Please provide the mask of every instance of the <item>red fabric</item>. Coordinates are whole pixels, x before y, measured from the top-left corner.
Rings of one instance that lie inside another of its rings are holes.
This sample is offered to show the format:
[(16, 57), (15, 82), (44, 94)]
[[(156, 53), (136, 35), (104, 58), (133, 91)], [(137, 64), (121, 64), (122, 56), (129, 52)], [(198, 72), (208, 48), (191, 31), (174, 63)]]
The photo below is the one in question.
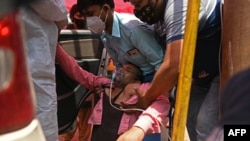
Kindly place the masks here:
[(130, 2), (125, 2), (122, 0), (114, 0), (115, 4), (115, 11), (120, 12), (133, 13), (133, 11), (134, 7), (132, 6)]
[[(122, 0), (114, 0), (115, 6), (115, 11), (119, 12), (132, 13), (133, 13), (133, 6), (129, 3), (131, 2), (125, 2)], [(66, 7), (68, 10), (68, 11), (70, 10), (72, 5), (78, 2), (76, 1), (78, 0), (65, 0)]]
[(70, 10), (72, 5), (73, 5), (78, 2), (76, 1), (78, 0), (64, 0), (65, 2), (66, 7), (69, 12)]

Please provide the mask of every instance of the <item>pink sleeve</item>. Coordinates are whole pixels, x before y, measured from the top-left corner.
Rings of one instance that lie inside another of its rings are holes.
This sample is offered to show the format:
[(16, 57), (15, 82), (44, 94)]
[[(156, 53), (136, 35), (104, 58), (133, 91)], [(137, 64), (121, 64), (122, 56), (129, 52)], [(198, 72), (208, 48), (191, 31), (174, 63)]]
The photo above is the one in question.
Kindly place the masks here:
[[(165, 126), (166, 126), (168, 122), (168, 118), (167, 115), (169, 114), (170, 104), (170, 103), (167, 97), (163, 95), (161, 95), (140, 115), (138, 119), (133, 126), (136, 126), (144, 130), (145, 133), (158, 133), (162, 132), (160, 130), (161, 123)], [(145, 87), (144, 92), (147, 88), (149, 87)]]
[(104, 77), (98, 76), (95, 75), (83, 69), (79, 66), (74, 58), (65, 52), (63, 48), (62, 48), (59, 43), (57, 46), (56, 55), (56, 62), (59, 63), (59, 64), (64, 71), (69, 77), (78, 82), (84, 86), (88, 89), (92, 90), (96, 87), (98, 86), (110, 84), (110, 79)]

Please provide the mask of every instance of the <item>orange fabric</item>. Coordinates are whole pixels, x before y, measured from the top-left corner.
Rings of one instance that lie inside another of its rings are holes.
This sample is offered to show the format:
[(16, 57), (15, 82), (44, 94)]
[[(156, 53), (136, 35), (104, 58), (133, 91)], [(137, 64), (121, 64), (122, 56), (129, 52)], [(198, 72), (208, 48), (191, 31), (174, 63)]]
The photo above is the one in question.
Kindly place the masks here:
[(112, 59), (110, 57), (109, 60), (107, 68), (107, 71), (112, 71), (116, 68), (114, 64)]
[(87, 107), (81, 108), (80, 109), (78, 113), (77, 120), (77, 128), (73, 131), (72, 132), (60, 135), (59, 136), (59, 141), (90, 141), (91, 132), (92, 130), (92, 125), (88, 124), (88, 120), (92, 112), (93, 108), (93, 97), (91, 94), (90, 97), (86, 100), (92, 102), (92, 106), (91, 107)]

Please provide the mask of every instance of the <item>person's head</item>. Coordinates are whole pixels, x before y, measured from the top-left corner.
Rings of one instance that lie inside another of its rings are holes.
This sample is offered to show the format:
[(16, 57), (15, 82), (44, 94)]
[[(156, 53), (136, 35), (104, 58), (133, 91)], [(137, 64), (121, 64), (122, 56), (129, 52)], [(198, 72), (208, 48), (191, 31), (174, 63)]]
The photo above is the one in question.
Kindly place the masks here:
[(234, 125), (232, 124), (241, 125), (249, 125), (250, 123), (250, 115), (249, 111), (250, 107), (250, 103), (249, 101), (250, 97), (249, 92), (250, 94), (250, 79), (249, 81), (250, 73), (250, 69), (248, 68), (249, 69), (244, 69), (235, 74), (230, 78), (225, 86), (225, 87), (220, 95), (220, 119), (219, 124), (222, 125)]
[(165, 1), (167, 0), (125, 0), (123, 1), (127, 2), (129, 1), (134, 7), (134, 12), (135, 16), (139, 18), (142, 21), (151, 25), (152, 24), (159, 22), (157, 21), (162, 21), (164, 17), (165, 7), (166, 6)]
[(77, 4), (75, 4), (71, 7), (70, 14), (70, 18), (72, 22), (76, 25), (76, 28), (80, 29), (84, 29), (88, 28), (86, 26), (86, 19), (84, 15), (78, 10)]
[[(100, 32), (100, 31), (105, 29), (106, 28), (112, 26), (113, 18), (114, 5), (114, 1), (112, 0), (77, 0), (78, 9), (83, 12), (87, 19), (88, 28), (93, 31), (96, 32)], [(101, 26), (105, 25), (104, 26), (104, 27)], [(102, 29), (103, 27), (104, 29)]]
[(135, 65), (131, 63), (126, 63), (128, 64), (124, 64), (120, 69), (119, 67), (117, 71), (116, 69), (113, 74), (112, 78), (116, 83), (120, 83), (117, 85), (125, 86), (130, 83), (141, 82), (143, 78), (143, 73), (140, 68)]

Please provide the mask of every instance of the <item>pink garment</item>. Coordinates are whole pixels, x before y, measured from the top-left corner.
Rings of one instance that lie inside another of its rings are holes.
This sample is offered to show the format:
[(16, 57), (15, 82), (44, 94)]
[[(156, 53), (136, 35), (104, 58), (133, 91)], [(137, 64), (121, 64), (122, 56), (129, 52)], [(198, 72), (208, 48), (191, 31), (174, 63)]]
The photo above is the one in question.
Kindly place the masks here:
[[(158, 123), (160, 122), (164, 125), (166, 125), (168, 121), (168, 120), (167, 116), (169, 111), (170, 105), (169, 101), (165, 96), (161, 95), (142, 113), (140, 112), (134, 112), (133, 114), (129, 113), (128, 115), (125, 111), (124, 113), (121, 120), (119, 128), (118, 133), (119, 134), (123, 133), (129, 129), (133, 126), (135, 126), (139, 127), (144, 130), (145, 133), (161, 133), (160, 126), (162, 126)], [(89, 123), (92, 124), (100, 125), (102, 120), (102, 113), (103, 109), (102, 108), (103, 102), (102, 98), (104, 93), (102, 93), (100, 99), (97, 103), (90, 118)], [(140, 86), (140, 90), (143, 91), (147, 90), (150, 84), (148, 83), (144, 83)], [(134, 95), (128, 100), (133, 103), (135, 102), (133, 101), (137, 101), (137, 95)]]
[[(119, 134), (123, 133), (129, 129), (133, 126), (137, 126), (144, 130), (145, 133), (160, 133), (160, 126), (159, 122), (163, 124), (163, 125), (167, 125), (168, 121), (167, 115), (168, 115), (170, 107), (170, 102), (166, 96), (161, 95), (143, 112), (135, 112), (132, 114), (130, 113), (128, 114), (124, 112), (120, 124), (119, 128), (118, 133)], [(76, 62), (74, 58), (70, 56), (64, 51), (60, 45), (58, 45), (56, 53), (56, 62), (60, 64), (60, 65), (71, 78), (77, 81), (90, 90), (94, 90), (94, 88), (105, 85), (111, 85), (111, 80), (107, 78), (101, 76), (97, 76), (82, 69)], [(102, 113), (103, 109), (102, 104), (103, 93), (100, 94), (100, 99), (97, 103), (89, 120), (90, 124), (100, 125), (102, 120)], [(146, 91), (150, 84), (151, 83), (143, 83), (140, 87), (140, 91)], [(133, 95), (127, 102), (130, 103), (134, 103), (138, 100), (137, 95)]]
[(99, 76), (97, 76), (83, 69), (79, 66), (74, 58), (65, 52), (63, 48), (58, 44), (56, 52), (56, 63), (60, 64), (60, 65), (67, 75), (72, 79), (78, 82), (88, 89), (90, 90), (94, 90), (97, 87), (111, 83), (111, 80), (105, 77)]

